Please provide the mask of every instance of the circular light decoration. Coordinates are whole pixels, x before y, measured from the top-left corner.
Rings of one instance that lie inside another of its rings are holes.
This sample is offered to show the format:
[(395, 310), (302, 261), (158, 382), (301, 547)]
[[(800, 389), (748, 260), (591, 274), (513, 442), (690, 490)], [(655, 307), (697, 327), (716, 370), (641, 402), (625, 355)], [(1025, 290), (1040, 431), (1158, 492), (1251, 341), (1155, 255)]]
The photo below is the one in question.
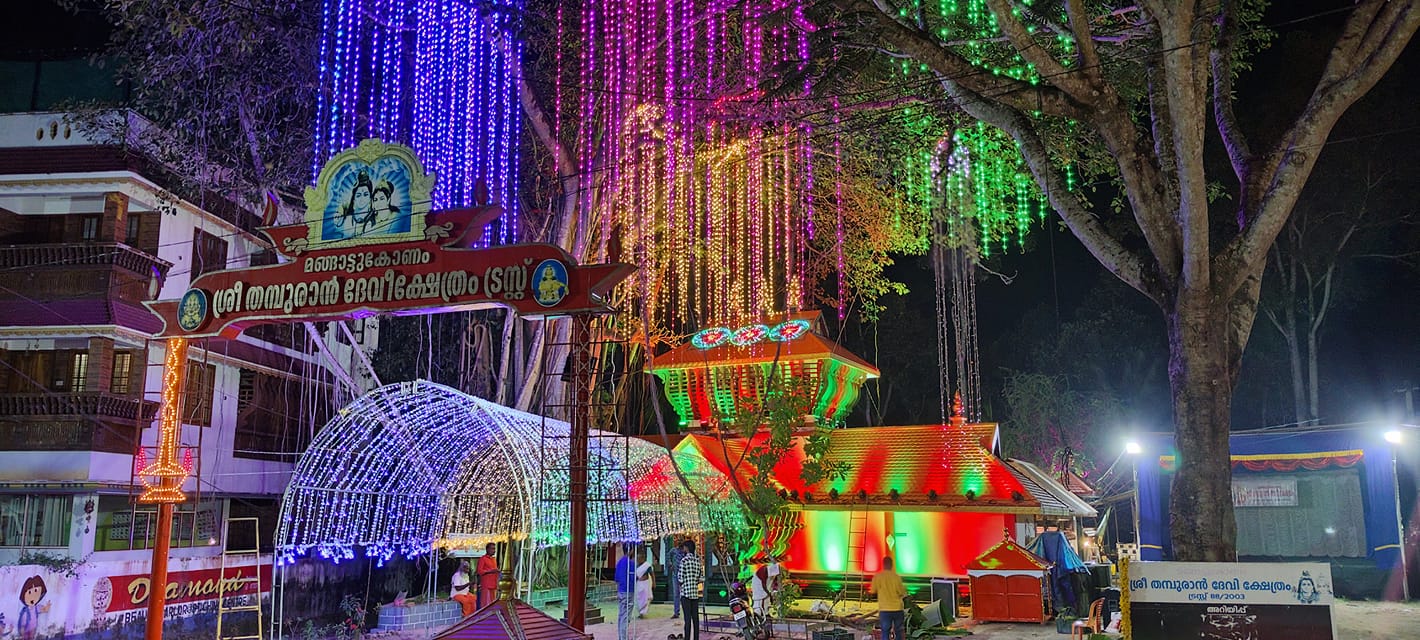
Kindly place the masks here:
[(731, 338), (732, 334), (730, 329), (722, 327), (715, 327), (702, 330), (695, 334), (691, 339), (692, 344), (699, 349), (711, 349), (721, 345)]
[(771, 341), (780, 342), (785, 342), (794, 340), (801, 337), (809, 331), (810, 325), (808, 321), (800, 319), (795, 319), (784, 322), (776, 326), (768, 332), (768, 337)]
[(770, 330), (766, 325), (760, 324), (751, 324), (736, 330), (730, 338), (730, 342), (736, 346), (747, 346), (758, 342), (762, 340), (769, 334)]

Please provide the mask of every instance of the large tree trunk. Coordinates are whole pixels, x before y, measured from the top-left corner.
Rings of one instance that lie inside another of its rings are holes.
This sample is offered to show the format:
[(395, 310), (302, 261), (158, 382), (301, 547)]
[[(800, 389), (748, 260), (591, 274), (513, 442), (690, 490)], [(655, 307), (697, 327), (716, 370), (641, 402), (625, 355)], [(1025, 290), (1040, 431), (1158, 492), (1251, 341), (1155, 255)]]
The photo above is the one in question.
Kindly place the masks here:
[(1217, 304), (1210, 304), (1210, 292), (1185, 292), (1173, 311), (1166, 314), (1170, 352), (1169, 374), (1174, 408), (1175, 442), (1179, 455), (1170, 497), (1171, 535), (1174, 558), (1181, 561), (1231, 561), (1236, 559), (1233, 543), (1236, 529), (1231, 498), (1231, 463), (1228, 454), (1234, 362), (1230, 362), (1229, 314), (1217, 312)]

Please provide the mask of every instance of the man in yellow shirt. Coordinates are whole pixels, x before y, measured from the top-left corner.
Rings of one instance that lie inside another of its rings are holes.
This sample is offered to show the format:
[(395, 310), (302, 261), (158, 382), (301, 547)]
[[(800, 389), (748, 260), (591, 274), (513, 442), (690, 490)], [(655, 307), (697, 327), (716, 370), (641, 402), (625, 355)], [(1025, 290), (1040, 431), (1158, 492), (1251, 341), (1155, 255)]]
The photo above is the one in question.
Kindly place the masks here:
[(894, 569), (894, 560), (890, 557), (883, 557), (882, 562), (883, 569), (874, 576), (870, 588), (877, 596), (879, 615), (879, 626), (881, 630), (880, 640), (905, 640), (905, 623), (904, 600), (907, 595), (903, 581)]

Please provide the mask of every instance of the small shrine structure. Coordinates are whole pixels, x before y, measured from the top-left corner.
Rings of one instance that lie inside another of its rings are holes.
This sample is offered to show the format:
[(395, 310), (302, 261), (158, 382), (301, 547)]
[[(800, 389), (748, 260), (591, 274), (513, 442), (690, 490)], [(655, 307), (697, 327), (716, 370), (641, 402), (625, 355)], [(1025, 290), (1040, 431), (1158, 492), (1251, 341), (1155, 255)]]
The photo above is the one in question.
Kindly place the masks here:
[(994, 621), (1044, 623), (1050, 615), (1047, 607), (1049, 562), (1015, 543), (1008, 534), (1006, 538), (970, 562), (967, 569), (971, 590), (972, 618), (978, 621)]

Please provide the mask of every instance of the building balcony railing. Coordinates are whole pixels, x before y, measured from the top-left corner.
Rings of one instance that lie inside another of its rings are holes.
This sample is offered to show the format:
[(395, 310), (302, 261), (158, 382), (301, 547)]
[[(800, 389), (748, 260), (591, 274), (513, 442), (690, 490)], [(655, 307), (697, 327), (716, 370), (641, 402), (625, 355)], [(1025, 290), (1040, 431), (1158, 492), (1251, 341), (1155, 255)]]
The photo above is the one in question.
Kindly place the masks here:
[(158, 410), (158, 403), (143, 400), (135, 397), (93, 392), (74, 393), (34, 393), (0, 394), (0, 418), (24, 416), (30, 417), (49, 416), (91, 416), (122, 419), (147, 424), (153, 420)]
[(115, 266), (146, 277), (157, 276), (160, 280), (164, 278), (173, 264), (121, 243), (48, 243), (43, 244), (9, 245), (0, 246), (0, 268), (24, 268), (82, 266)]

